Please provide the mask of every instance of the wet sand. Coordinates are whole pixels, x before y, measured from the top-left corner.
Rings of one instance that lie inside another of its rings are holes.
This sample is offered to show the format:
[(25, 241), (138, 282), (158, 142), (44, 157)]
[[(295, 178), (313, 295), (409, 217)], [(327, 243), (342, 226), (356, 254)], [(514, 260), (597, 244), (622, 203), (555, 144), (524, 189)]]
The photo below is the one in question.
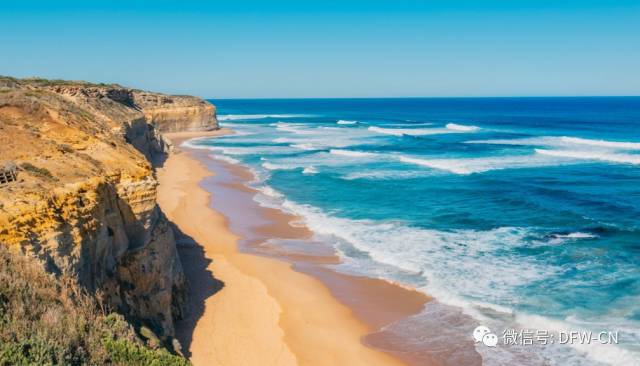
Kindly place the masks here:
[[(241, 183), (251, 177), (239, 167), (233, 176), (237, 179), (210, 186), (213, 173), (203, 163), (208, 158), (206, 153), (189, 149), (176, 149), (158, 171), (159, 182), (158, 201), (162, 210), (176, 226), (183, 266), (191, 284), (191, 316), (177, 324), (177, 333), (185, 351), (195, 365), (400, 365), (405, 363), (390, 354), (365, 346), (361, 340), (387, 321), (419, 312), (427, 296), (382, 281), (341, 275), (329, 270), (330, 275), (312, 272), (325, 270), (316, 265), (338, 260), (329, 252), (281, 253), (267, 251), (255, 254), (239, 251), (240, 243), (245, 240), (250, 253), (250, 245), (259, 246), (261, 238), (309, 239), (311, 233), (304, 227), (289, 225), (297, 219), (278, 210), (260, 207), (251, 199), (253, 191)], [(252, 238), (244, 238), (232, 229), (236, 220), (252, 222), (257, 229), (252, 231)], [(218, 201), (225, 201), (222, 193), (232, 191), (223, 213), (213, 209)], [(168, 134), (174, 147), (194, 135)], [(331, 283), (349, 284), (341, 293)], [(381, 313), (369, 312), (383, 303)], [(405, 302), (404, 296), (414, 299)]]

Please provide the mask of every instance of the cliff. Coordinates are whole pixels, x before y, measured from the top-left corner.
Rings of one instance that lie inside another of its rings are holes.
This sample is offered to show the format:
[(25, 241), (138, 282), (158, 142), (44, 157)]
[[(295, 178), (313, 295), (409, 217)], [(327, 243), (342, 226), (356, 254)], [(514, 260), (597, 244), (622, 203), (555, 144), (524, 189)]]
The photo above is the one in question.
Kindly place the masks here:
[(207, 130), (217, 127), (217, 122), (215, 125), (211, 122), (216, 120), (216, 111), (214, 106), (204, 101), (199, 98), (187, 96), (169, 96), (152, 93), (140, 92), (133, 92), (134, 103), (142, 108), (146, 121), (155, 126), (162, 132), (197, 131)]
[(0, 164), (8, 162), (18, 167), (18, 181), (0, 185), (0, 245), (38, 259), (49, 272), (74, 279), (132, 322), (149, 327), (162, 339), (169, 342), (174, 334), (174, 320), (181, 318), (185, 312), (187, 285), (178, 256), (174, 235), (168, 221), (156, 204), (156, 181), (152, 161), (161, 161), (168, 148), (160, 133), (164, 131), (216, 129), (215, 107), (199, 98), (157, 94), (111, 85), (27, 79), (0, 78)]

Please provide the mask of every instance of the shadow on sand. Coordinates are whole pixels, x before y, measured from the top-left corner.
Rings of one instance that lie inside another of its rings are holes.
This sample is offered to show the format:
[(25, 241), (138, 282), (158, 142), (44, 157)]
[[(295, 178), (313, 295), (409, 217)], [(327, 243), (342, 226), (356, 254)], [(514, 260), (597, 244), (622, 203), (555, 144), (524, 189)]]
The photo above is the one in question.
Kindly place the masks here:
[(205, 300), (219, 291), (224, 287), (224, 283), (214, 278), (213, 274), (208, 268), (212, 260), (205, 257), (203, 248), (191, 237), (185, 234), (176, 226), (172, 224), (178, 246), (178, 250), (183, 269), (189, 283), (189, 295), (187, 316), (183, 319), (176, 322), (176, 335), (182, 346), (183, 354), (187, 357), (191, 356), (190, 348), (194, 331), (197, 321), (201, 318), (204, 313), (205, 307)]

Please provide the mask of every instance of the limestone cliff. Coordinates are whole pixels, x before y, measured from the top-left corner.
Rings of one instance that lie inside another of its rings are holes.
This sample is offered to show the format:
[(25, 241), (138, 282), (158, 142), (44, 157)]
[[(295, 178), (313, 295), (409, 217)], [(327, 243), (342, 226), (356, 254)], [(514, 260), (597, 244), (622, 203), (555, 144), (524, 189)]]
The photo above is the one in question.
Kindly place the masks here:
[(193, 131), (198, 131), (210, 129), (217, 127), (216, 118), (216, 111), (213, 105), (195, 97), (185, 96), (176, 97), (143, 92), (135, 92), (133, 95), (135, 104), (141, 107), (147, 121), (158, 128), (162, 132)]
[(217, 129), (214, 106), (195, 97), (177, 97), (138, 91), (114, 85), (98, 85), (84, 83), (0, 78), (0, 165), (5, 161), (18, 166), (18, 181), (0, 186), (0, 244), (40, 259), (49, 272), (71, 274), (86, 288), (102, 297), (106, 303), (132, 320), (151, 327), (162, 338), (167, 340), (174, 335), (174, 320), (184, 316), (187, 292), (187, 285), (178, 256), (173, 232), (166, 218), (155, 202), (157, 182), (151, 161), (164, 156), (167, 148), (160, 131)]

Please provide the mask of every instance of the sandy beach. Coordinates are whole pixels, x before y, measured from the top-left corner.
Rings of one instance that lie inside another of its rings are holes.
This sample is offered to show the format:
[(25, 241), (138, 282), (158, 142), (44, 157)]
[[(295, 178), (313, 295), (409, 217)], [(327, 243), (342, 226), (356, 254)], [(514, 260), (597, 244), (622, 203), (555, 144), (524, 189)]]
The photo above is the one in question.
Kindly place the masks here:
[[(355, 316), (352, 310), (337, 299), (323, 282), (312, 276), (296, 271), (285, 261), (240, 252), (237, 247), (239, 236), (230, 231), (227, 218), (210, 207), (211, 200), (217, 198), (201, 187), (201, 181), (213, 174), (187, 149), (176, 149), (158, 171), (159, 182), (158, 201), (162, 210), (175, 225), (181, 244), (180, 253), (184, 268), (191, 285), (191, 315), (178, 325), (178, 336), (188, 357), (197, 365), (402, 365), (401, 361), (390, 355), (363, 345), (361, 339), (376, 329)], [(195, 134), (168, 134), (175, 148)], [(418, 300), (411, 309), (423, 306)], [(229, 133), (219, 131), (207, 135)], [(286, 222), (292, 218), (279, 217)], [(295, 235), (305, 235), (303, 231)]]

